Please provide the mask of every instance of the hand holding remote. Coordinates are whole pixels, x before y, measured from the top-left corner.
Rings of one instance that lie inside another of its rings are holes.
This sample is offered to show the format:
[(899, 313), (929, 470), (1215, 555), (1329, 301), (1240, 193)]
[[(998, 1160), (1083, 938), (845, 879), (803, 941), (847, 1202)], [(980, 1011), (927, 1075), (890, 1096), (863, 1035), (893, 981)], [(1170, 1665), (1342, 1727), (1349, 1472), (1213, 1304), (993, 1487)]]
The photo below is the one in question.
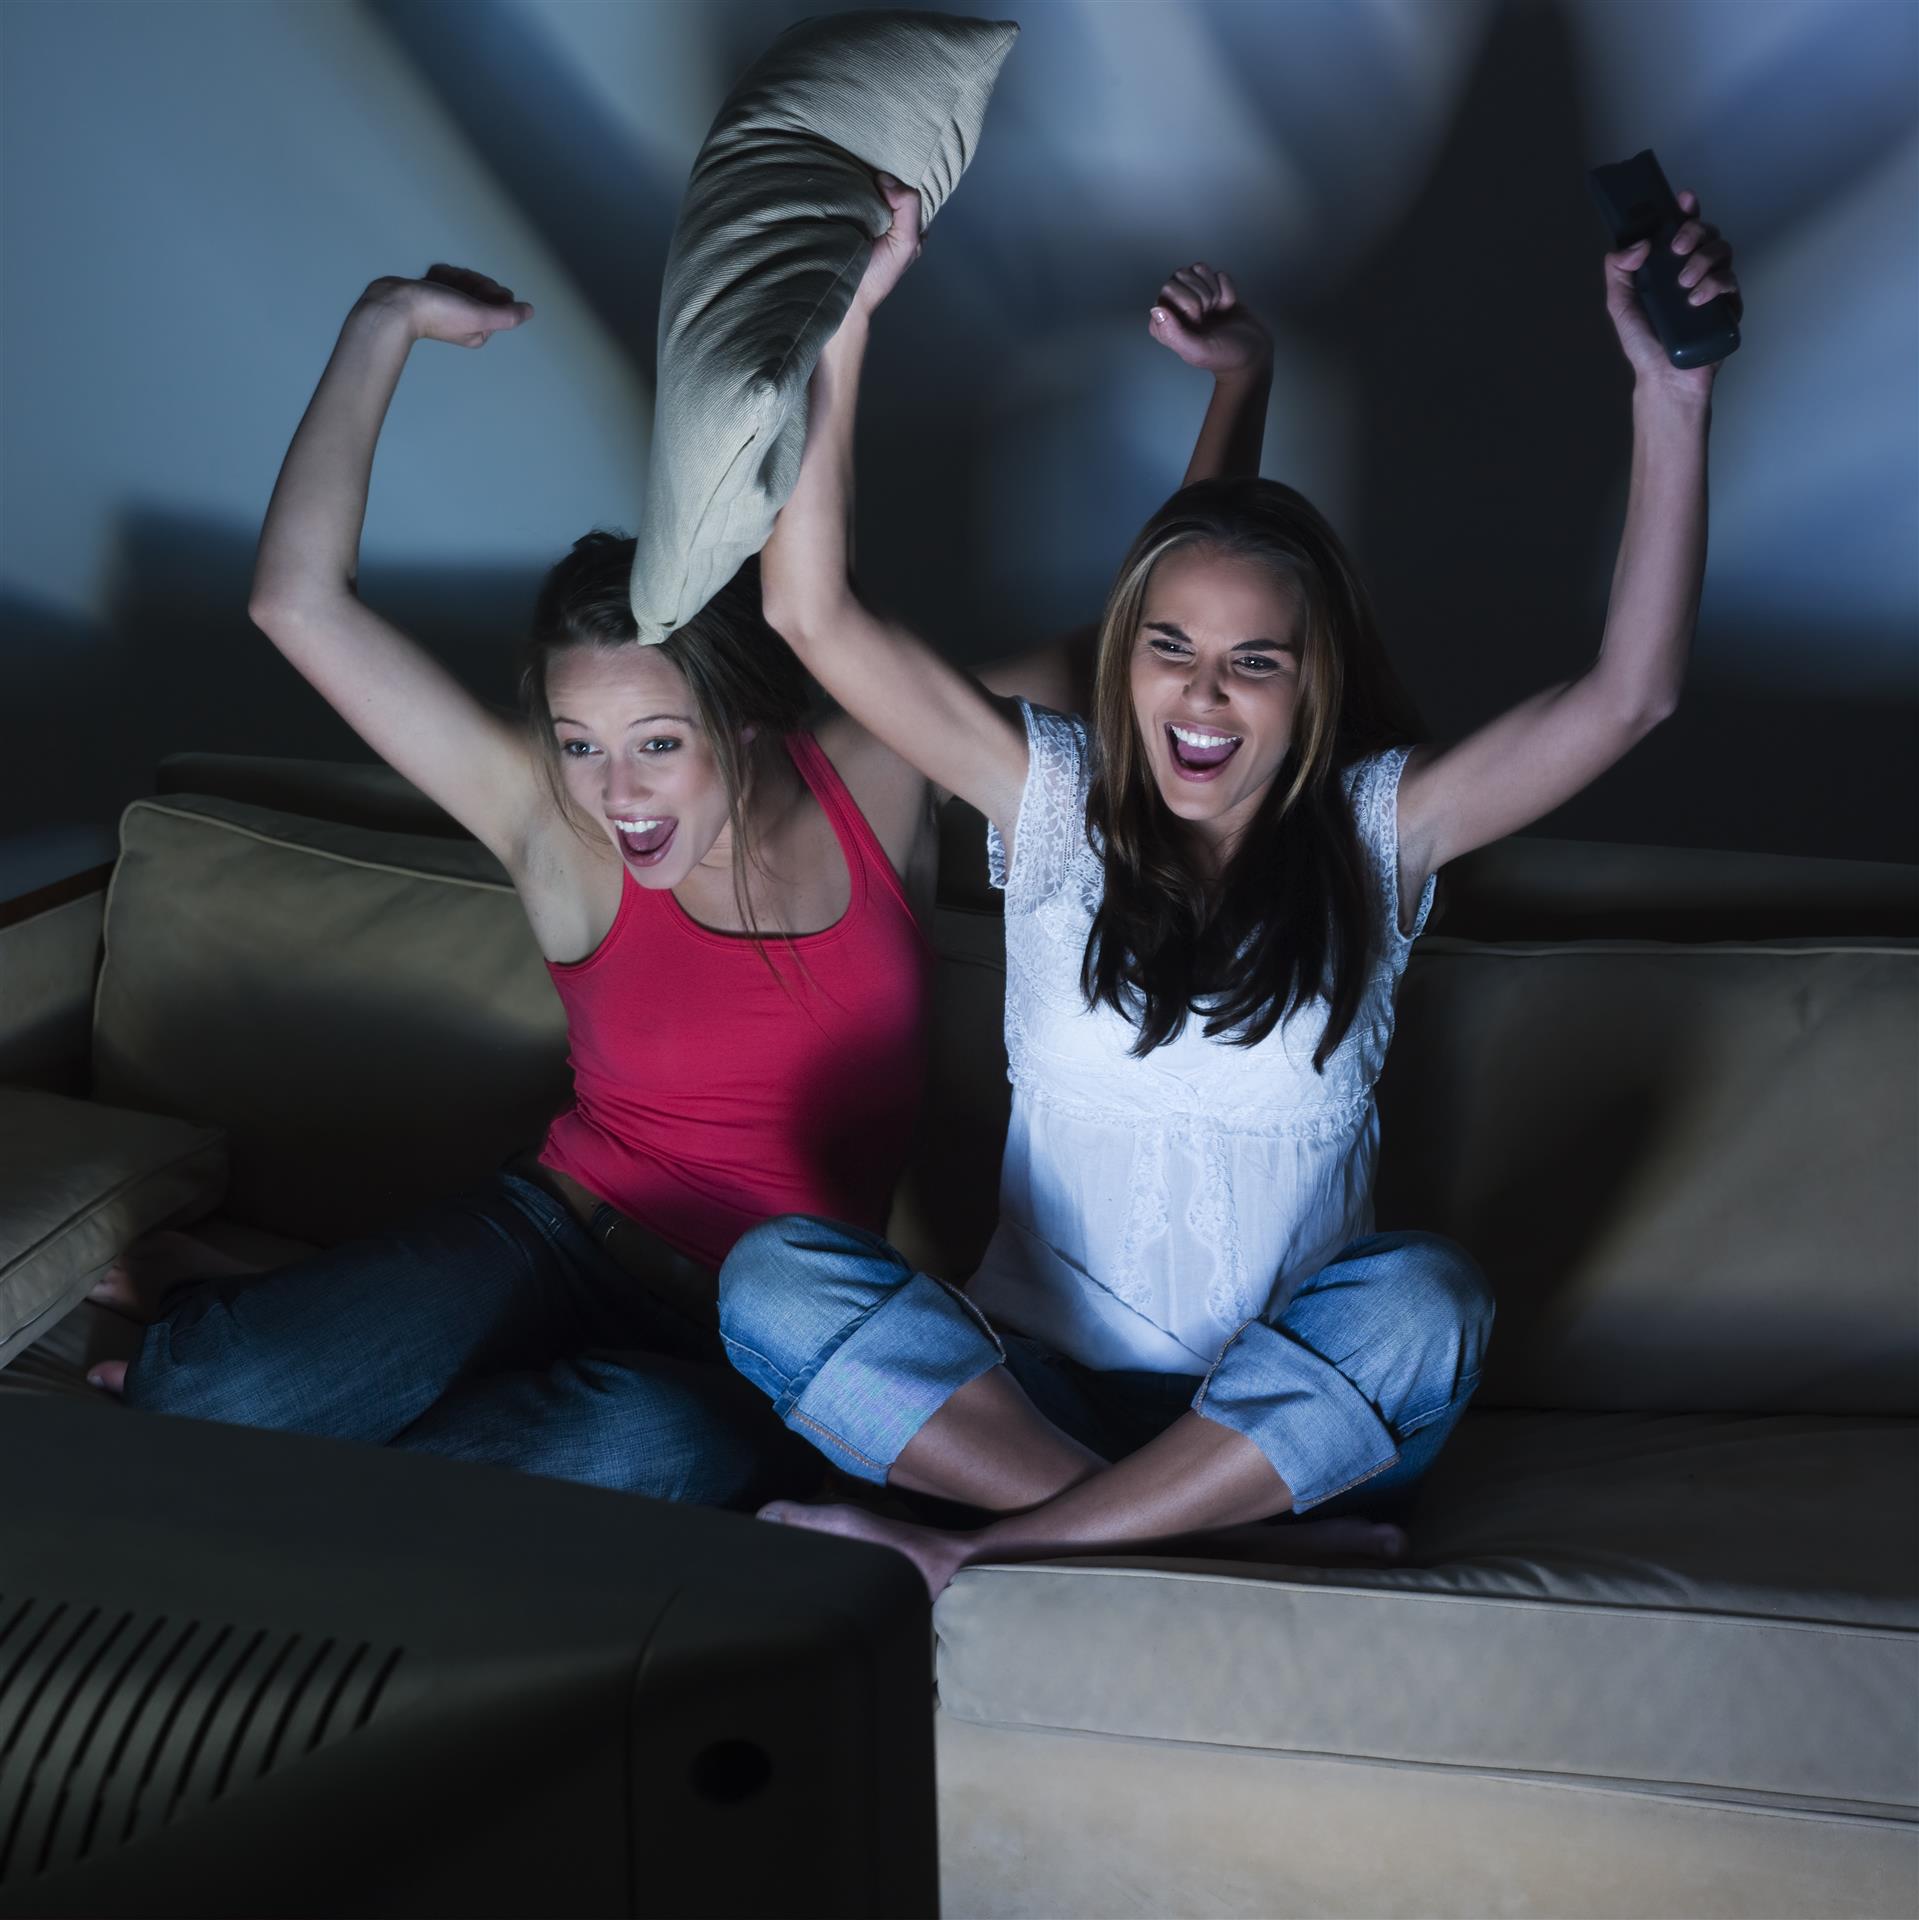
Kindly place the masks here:
[(1729, 245), (1715, 228), (1698, 218), (1698, 197), (1689, 191), (1673, 196), (1650, 149), (1627, 162), (1594, 170), (1590, 182), (1614, 237), (1615, 250), (1606, 259), (1609, 310), (1623, 350), (1641, 379), (1684, 371), (1683, 385), (1710, 385), (1712, 368), (1737, 348), (1743, 307)]
[[(1709, 391), (1723, 356), (1736, 348), (1743, 307), (1730, 246), (1711, 225), (1697, 219), (1698, 199), (1688, 191), (1677, 196), (1683, 220), (1664, 247), (1652, 239), (1606, 255), (1607, 305), (1621, 346), (1640, 383), (1668, 382), (1680, 388)], [(1716, 338), (1731, 337), (1718, 357), (1694, 363), (1678, 364), (1660, 337), (1647, 310), (1643, 287), (1656, 254), (1686, 310), (1720, 308), (1727, 317), (1717, 329), (1707, 322)]]

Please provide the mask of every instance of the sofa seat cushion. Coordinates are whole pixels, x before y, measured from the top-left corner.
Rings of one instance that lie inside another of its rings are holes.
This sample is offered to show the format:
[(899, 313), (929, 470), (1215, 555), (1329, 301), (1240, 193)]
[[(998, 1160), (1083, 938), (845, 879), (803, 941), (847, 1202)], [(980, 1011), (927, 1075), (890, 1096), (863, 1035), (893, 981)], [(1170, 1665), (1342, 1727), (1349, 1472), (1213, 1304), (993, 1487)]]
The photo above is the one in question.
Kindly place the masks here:
[(1919, 1550), (1909, 1500), (1919, 1469), (1919, 1420), (1875, 1417), (1508, 1413), (1469, 1415), (1429, 1477), (1414, 1530), (1413, 1566), (1339, 1571), (1146, 1556), (967, 1570), (936, 1609), (941, 1707), (967, 1720), (1254, 1749), (1765, 1794), (1880, 1813), (1918, 1810)]

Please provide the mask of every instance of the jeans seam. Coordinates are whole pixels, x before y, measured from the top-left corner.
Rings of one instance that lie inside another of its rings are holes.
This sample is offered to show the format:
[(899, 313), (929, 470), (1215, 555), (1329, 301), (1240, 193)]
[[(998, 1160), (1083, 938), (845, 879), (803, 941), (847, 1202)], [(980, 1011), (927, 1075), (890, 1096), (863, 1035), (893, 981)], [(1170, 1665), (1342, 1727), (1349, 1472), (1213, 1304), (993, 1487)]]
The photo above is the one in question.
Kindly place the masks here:
[[(1396, 1445), (1391, 1458), (1357, 1476), (1344, 1484), (1314, 1498), (1308, 1505), (1317, 1506), (1357, 1486), (1396, 1465), (1402, 1456)], [(1295, 1491), (1295, 1510), (1297, 1510), (1297, 1495)]]
[(1465, 1376), (1449, 1396), (1421, 1413), (1405, 1417), (1398, 1423), (1403, 1436), (1407, 1436), (1440, 1417), (1461, 1401), (1469, 1399), (1479, 1380), (1479, 1369)]
[(784, 1395), (790, 1386), (792, 1377), (771, 1361), (769, 1357), (745, 1342), (734, 1338), (721, 1330), (721, 1342), (730, 1355), (736, 1349), (762, 1363), (769, 1373), (781, 1380), (780, 1395), (770, 1396), (776, 1400)]
[(795, 1411), (790, 1414), (789, 1424), (796, 1423), (807, 1427), (827, 1440), (835, 1447), (882, 1474), (890, 1472), (889, 1464), (875, 1460), (847, 1442), (828, 1428), (804, 1414)]

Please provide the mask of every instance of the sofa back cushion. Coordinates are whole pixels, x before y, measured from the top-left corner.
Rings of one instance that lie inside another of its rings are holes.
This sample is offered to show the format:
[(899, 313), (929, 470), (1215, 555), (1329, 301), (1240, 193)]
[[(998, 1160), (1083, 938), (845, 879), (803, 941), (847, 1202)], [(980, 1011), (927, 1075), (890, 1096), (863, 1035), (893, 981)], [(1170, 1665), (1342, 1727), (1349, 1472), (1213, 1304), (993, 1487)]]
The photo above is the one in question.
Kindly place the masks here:
[(1470, 1248), (1492, 1279), (1499, 1316), (1478, 1403), (1485, 1406), (1776, 1412), (1919, 1413), (1919, 1215), (1912, 1176), (1919, 1165), (1919, 948), (1909, 944), (1658, 945), (1640, 942), (1491, 946), (1434, 938), (1420, 943), (1401, 988), (1397, 1038), (1382, 1080), (1378, 1224), (1441, 1231)]
[[(1661, 1411), (1919, 1413), (1919, 1078), (1919, 945), (1887, 943), (1683, 946), (1630, 941), (1497, 947), (1430, 937), (1417, 945), (1400, 993), (1397, 1036), (1382, 1081), (1378, 1225), (1443, 1232), (1469, 1248), (1489, 1273), (1500, 1308), (1479, 1405)], [(933, 1098), (894, 1212), (892, 1236), (916, 1263), (953, 1278), (972, 1271), (995, 1224), (997, 1157), (1008, 1104), (1000, 1023), (1004, 963), (997, 918), (947, 908), (940, 915), (941, 981), (933, 1045)]]
[[(1631, 942), (1484, 945), (1428, 935), (1413, 951), (1383, 1083), (1379, 1224), (1442, 1231), (1473, 1250), (1493, 1279), (1500, 1312), (1480, 1401), (1490, 1407), (1919, 1413), (1919, 1222), (1912, 1177), (1919, 1160), (1919, 945), (1889, 941), (1692, 946)], [(238, 801), (179, 795), (130, 807), (109, 906), (95, 1021), (95, 1094), (104, 1101), (224, 1127), (231, 1145), (230, 1212), (249, 1223), (313, 1242), (377, 1230), (535, 1141), (569, 1093), (562, 1014), (514, 894), (493, 859), (471, 842), (302, 819)], [(915, 1262), (955, 1279), (971, 1272), (993, 1227), (1006, 1107), (1001, 922), (947, 903), (937, 915), (938, 977), (929, 1100), (889, 1231)]]
[(536, 1140), (569, 1094), (563, 1015), (516, 896), (494, 859), (475, 843), (339, 826), (224, 800), (182, 796), (134, 803), (122, 820), (122, 852), (110, 893), (94, 1032), (94, 1091), (101, 1100), (224, 1127), (230, 1139), (229, 1213), (244, 1221), (304, 1240), (328, 1243), (390, 1226), (421, 1200), (451, 1192)]

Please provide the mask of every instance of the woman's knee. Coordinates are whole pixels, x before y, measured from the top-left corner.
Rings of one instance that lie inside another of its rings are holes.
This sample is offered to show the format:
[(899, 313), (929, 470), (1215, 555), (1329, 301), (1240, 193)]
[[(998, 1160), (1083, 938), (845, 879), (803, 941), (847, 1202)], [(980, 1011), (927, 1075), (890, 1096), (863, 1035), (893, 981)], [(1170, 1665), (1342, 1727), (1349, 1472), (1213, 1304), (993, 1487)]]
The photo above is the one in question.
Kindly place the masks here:
[(719, 1273), (719, 1317), (722, 1336), (738, 1365), (739, 1349), (773, 1360), (785, 1374), (797, 1371), (807, 1355), (827, 1344), (852, 1320), (862, 1317), (913, 1276), (909, 1264), (882, 1237), (852, 1225), (794, 1213), (777, 1217), (748, 1230), (729, 1253)]
[(138, 1410), (218, 1423), (257, 1427), (279, 1427), (286, 1423), (285, 1364), (270, 1365), (264, 1356), (233, 1352), (214, 1360), (178, 1360), (171, 1354), (164, 1321), (151, 1327), (125, 1378), (123, 1403)]
[(1443, 1236), (1424, 1232), (1403, 1232), (1382, 1237), (1381, 1251), (1391, 1254), (1395, 1315), (1422, 1332), (1422, 1345), (1430, 1352), (1444, 1352), (1461, 1379), (1478, 1374), (1496, 1315), (1491, 1286), (1479, 1265), (1461, 1245)]

